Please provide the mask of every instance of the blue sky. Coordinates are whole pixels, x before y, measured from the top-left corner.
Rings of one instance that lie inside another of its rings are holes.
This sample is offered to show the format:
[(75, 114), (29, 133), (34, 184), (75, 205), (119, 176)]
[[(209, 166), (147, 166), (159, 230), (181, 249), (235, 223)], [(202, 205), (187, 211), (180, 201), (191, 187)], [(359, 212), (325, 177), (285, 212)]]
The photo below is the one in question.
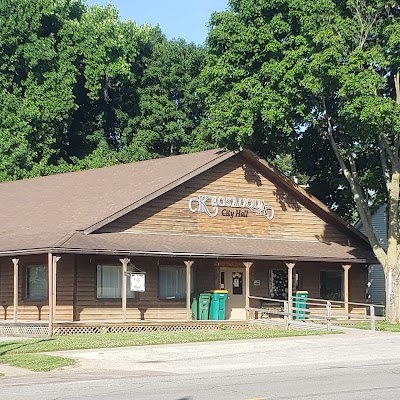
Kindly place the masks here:
[(110, 3), (114, 4), (119, 11), (122, 19), (130, 18), (140, 25), (147, 23), (154, 26), (158, 24), (168, 39), (177, 38), (182, 38), (189, 42), (194, 42), (197, 44), (203, 44), (207, 34), (207, 24), (210, 16), (213, 11), (222, 11), (226, 9), (228, 5), (228, 0), (110, 0), (88, 0), (89, 5), (97, 4), (102, 5)]

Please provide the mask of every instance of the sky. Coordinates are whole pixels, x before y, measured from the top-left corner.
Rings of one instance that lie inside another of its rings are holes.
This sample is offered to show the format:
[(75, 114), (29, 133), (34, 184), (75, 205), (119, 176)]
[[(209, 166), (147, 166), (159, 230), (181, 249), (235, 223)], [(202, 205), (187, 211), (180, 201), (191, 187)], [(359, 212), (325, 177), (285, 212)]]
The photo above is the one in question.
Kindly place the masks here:
[(193, 42), (199, 45), (203, 44), (206, 38), (208, 30), (207, 25), (210, 16), (213, 11), (222, 11), (228, 8), (228, 0), (88, 0), (89, 5), (97, 4), (101, 5), (105, 5), (111, 2), (119, 11), (122, 19), (130, 18), (139, 25), (147, 23), (154, 26), (159, 25), (162, 31), (169, 39), (178, 38), (182, 38), (189, 42)]

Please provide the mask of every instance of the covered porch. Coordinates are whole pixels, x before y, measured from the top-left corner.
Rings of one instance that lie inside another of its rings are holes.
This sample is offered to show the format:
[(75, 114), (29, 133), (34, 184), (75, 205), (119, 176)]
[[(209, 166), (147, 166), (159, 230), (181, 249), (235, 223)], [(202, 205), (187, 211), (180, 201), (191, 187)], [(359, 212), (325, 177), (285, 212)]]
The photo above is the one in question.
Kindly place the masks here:
[[(0, 332), (20, 331), (45, 334), (88, 333), (128, 331), (202, 329), (211, 329), (222, 324), (233, 326), (247, 326), (254, 318), (253, 310), (264, 305), (257, 298), (270, 298), (277, 302), (291, 299), (297, 290), (306, 290), (311, 298), (328, 298), (342, 302), (340, 306), (345, 314), (354, 313), (366, 314), (366, 306), (354, 306), (352, 302), (365, 303), (365, 264), (361, 262), (345, 263), (316, 260), (285, 260), (262, 258), (249, 259), (205, 257), (180, 257), (92, 254), (49, 253), (38, 255), (22, 255), (18, 257), (1, 259), (0, 268), (1, 327)], [(228, 291), (225, 320), (213, 321), (209, 320), (197, 321), (193, 319), (193, 293), (206, 292), (213, 289), (224, 289)], [(143, 292), (130, 291), (130, 276), (134, 271), (141, 271), (145, 277), (145, 288)], [(287, 313), (293, 313), (293, 303), (289, 300)]]

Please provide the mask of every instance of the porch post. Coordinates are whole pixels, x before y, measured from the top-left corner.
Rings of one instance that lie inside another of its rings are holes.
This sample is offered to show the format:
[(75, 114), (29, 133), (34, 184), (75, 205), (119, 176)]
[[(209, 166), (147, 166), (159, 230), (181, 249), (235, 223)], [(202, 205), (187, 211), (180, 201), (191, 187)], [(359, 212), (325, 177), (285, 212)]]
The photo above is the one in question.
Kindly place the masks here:
[(193, 265), (194, 261), (184, 261), (184, 262), (186, 266), (186, 305), (187, 321), (191, 321), (192, 320), (191, 301), (191, 266)]
[(130, 259), (126, 258), (122, 259), (119, 260), (122, 264), (122, 282), (121, 289), (122, 309), (122, 322), (126, 322), (126, 318), (127, 300), (127, 268), (128, 264), (130, 261)]
[(48, 324), (49, 330), (49, 336), (52, 336), (53, 332), (53, 322), (54, 312), (53, 291), (54, 288), (53, 283), (53, 257), (52, 253), (48, 253), (48, 292), (49, 314), (49, 320)]
[(19, 267), (18, 265), (19, 259), (16, 258), (12, 259), (12, 260), (14, 268), (14, 296), (13, 300), (14, 314), (14, 323), (18, 322), (17, 321), (18, 315), (18, 309), (19, 289)]
[(249, 318), (249, 312), (250, 302), (249, 298), (250, 294), (250, 268), (253, 264), (253, 262), (243, 262), (243, 263), (245, 267), (245, 297), (246, 317), (247, 321)]
[(58, 256), (53, 256), (53, 277), (52, 281), (53, 287), (53, 291), (52, 296), (53, 296), (52, 300), (53, 304), (53, 321), (57, 320), (56, 319), (56, 314), (57, 294), (57, 262), (62, 258)]
[(289, 316), (290, 318), (292, 311), (293, 313), (293, 303), (292, 299), (293, 295), (293, 269), (295, 265), (295, 263), (293, 262), (285, 262), (286, 265), (288, 269), (288, 308)]
[[(344, 270), (344, 295), (345, 309), (345, 313), (348, 314), (349, 314), (349, 303), (348, 305), (349, 299), (349, 270), (351, 267), (351, 265), (347, 264), (343, 264), (342, 266)], [(347, 319), (350, 317), (346, 316), (346, 320)]]

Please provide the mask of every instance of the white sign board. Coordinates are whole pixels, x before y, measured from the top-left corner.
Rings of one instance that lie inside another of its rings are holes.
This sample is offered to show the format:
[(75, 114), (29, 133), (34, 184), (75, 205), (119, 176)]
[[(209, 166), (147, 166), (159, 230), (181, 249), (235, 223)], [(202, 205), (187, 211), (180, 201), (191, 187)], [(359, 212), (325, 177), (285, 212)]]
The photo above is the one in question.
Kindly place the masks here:
[(142, 274), (136, 273), (131, 275), (130, 283), (131, 285), (131, 291), (136, 292), (145, 292), (145, 274)]

